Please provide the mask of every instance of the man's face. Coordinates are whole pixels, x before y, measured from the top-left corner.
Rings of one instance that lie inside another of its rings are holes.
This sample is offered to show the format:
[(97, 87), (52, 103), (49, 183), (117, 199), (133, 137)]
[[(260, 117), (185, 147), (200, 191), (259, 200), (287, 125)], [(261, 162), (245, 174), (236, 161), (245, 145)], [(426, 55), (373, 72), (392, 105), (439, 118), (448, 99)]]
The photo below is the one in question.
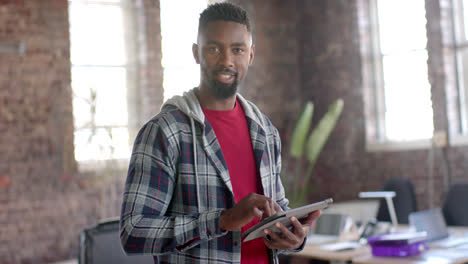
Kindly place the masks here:
[(215, 99), (226, 99), (232, 96), (236, 93), (238, 84), (243, 80), (247, 72), (249, 66), (253, 61), (255, 47), (252, 44), (251, 34), (247, 30), (246, 26), (237, 22), (219, 20), (219, 21), (209, 22), (206, 28), (199, 32), (198, 41), (198, 45), (193, 45), (193, 51), (196, 62), (200, 64), (201, 70), (201, 88), (208, 88)]

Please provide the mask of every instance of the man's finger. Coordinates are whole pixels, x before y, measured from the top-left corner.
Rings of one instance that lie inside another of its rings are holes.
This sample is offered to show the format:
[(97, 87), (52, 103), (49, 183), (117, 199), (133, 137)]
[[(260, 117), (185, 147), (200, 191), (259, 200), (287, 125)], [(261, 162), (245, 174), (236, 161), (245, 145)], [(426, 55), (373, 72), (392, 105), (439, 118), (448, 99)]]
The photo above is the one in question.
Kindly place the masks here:
[(278, 233), (272, 231), (268, 229), (265, 229), (264, 232), (269, 238), (264, 238), (264, 240), (268, 241), (268, 246), (269, 244), (270, 248), (283, 248), (284, 246), (282, 242), (284, 242), (284, 238), (281, 238)]
[(294, 229), (294, 234), (300, 238), (302, 238), (306, 236), (306, 232), (303, 225), (302, 225), (296, 217), (291, 217), (290, 220), (293, 225)]
[(267, 198), (265, 198), (267, 199), (262, 201), (262, 202), (265, 215), (267, 217), (272, 215), (272, 211), (270, 205), (270, 203), (271, 199)]
[(281, 212), (284, 210), (275, 202), (274, 201), (274, 205), (276, 212)]
[(271, 213), (272, 215), (278, 212), (276, 207), (275, 206), (276, 203), (271, 199), (269, 201), (269, 205), (271, 209)]
[(296, 242), (296, 235), (290, 231), (287, 227), (280, 223), (276, 223), (275, 226), (281, 232), (282, 236), (283, 239), (288, 240), (288, 241), (293, 243)]
[(254, 216), (259, 220), (261, 220), (263, 215), (263, 211), (262, 211), (256, 207), (253, 208), (254, 214)]
[(270, 237), (263, 237), (263, 242), (265, 243), (266, 247), (267, 247), (271, 249), (278, 249), (279, 247), (275, 240), (274, 240)]
[(306, 225), (310, 226), (321, 214), (321, 210), (316, 210), (318, 211), (311, 212), (307, 217), (307, 218), (301, 220), (302, 225)]

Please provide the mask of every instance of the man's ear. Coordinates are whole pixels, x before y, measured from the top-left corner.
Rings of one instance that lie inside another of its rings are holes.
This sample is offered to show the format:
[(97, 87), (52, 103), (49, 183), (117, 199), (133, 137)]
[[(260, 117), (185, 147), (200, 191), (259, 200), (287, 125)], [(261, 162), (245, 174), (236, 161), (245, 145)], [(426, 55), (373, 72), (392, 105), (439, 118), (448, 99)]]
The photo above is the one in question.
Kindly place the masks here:
[(249, 65), (252, 65), (254, 58), (255, 50), (255, 46), (256, 45), (252, 44), (250, 52)]
[(194, 43), (193, 42), (192, 48), (192, 52), (195, 60), (198, 65), (200, 63), (198, 49), (198, 45)]

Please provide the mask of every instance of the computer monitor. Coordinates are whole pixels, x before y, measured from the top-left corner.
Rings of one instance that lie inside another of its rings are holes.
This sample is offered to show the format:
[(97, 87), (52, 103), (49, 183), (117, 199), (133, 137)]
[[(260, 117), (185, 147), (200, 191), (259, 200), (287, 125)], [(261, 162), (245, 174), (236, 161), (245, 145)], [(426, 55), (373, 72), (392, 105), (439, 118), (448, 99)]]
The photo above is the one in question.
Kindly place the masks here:
[(409, 220), (410, 226), (415, 227), (417, 231), (427, 231), (427, 241), (433, 241), (438, 240), (449, 237), (448, 227), (447, 226), (440, 208), (426, 210), (424, 211), (414, 212), (409, 215)]

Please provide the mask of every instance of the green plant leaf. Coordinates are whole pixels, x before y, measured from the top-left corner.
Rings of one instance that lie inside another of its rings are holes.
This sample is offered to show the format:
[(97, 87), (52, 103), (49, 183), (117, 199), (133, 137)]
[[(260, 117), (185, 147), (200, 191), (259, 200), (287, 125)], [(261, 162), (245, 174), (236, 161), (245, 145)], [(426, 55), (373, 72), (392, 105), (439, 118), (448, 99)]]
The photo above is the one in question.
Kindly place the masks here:
[(313, 106), (312, 102), (308, 101), (305, 105), (302, 112), (297, 121), (292, 136), (291, 141), (290, 154), (294, 157), (300, 159), (303, 155), (306, 139), (311, 123), (313, 115), (314, 106)]
[[(313, 191), (314, 187), (310, 187), (309, 183), (316, 160), (317, 159), (342, 112), (344, 103), (342, 99), (338, 99), (330, 106), (327, 112), (319, 122), (317, 126), (312, 131), (307, 139), (307, 135), (311, 124), (313, 112), (313, 103), (307, 102), (296, 124), (291, 140), (291, 145), (290, 154), (292, 158), (299, 160), (294, 167), (295, 173), (287, 170), (281, 173), (282, 181), (285, 186), (290, 204), (294, 207), (302, 205), (306, 203), (307, 193)], [(304, 153), (306, 151), (307, 168), (304, 168), (300, 162)]]
[(326, 142), (329, 136), (336, 125), (336, 123), (342, 112), (344, 103), (342, 99), (338, 99), (330, 106), (326, 114), (322, 118), (317, 126), (314, 128), (309, 137), (306, 146), (306, 154), (309, 165), (305, 174), (303, 184), (297, 199), (302, 203), (306, 198), (306, 192), (308, 191), (310, 178), (316, 161)]
[(312, 132), (307, 142), (306, 147), (306, 155), (309, 163), (314, 164), (328, 138), (335, 126), (337, 121), (340, 116), (342, 112), (344, 103), (342, 99), (338, 99), (330, 106), (327, 113), (326, 113)]

